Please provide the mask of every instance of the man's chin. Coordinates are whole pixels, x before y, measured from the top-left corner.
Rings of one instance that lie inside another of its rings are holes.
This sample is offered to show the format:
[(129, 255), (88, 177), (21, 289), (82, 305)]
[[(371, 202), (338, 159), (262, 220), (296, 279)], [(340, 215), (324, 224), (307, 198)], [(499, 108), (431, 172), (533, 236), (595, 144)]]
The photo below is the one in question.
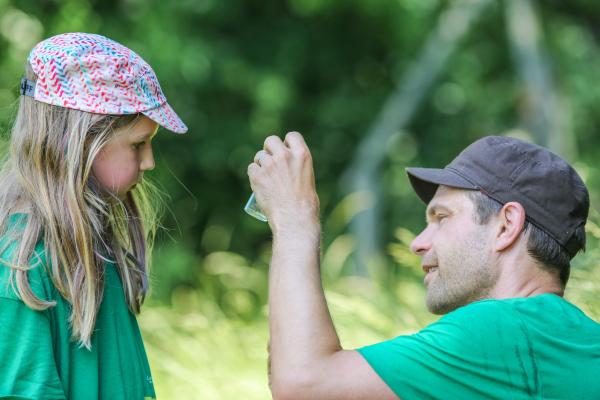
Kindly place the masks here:
[(428, 311), (435, 315), (444, 315), (452, 311), (454, 311), (454, 309), (439, 307), (433, 307), (429, 305), (427, 305)]
[(449, 313), (455, 310), (465, 304), (458, 302), (451, 302), (446, 299), (434, 298), (428, 294), (426, 300), (426, 306), (429, 311), (433, 314), (438, 315), (444, 315)]

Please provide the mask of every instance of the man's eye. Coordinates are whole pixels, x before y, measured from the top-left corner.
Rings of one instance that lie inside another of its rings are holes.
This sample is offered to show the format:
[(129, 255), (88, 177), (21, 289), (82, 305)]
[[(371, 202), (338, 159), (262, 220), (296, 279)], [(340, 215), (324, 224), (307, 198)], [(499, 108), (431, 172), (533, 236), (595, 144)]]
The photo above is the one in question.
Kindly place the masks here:
[(138, 143), (134, 143), (132, 146), (133, 148), (137, 150), (138, 149), (144, 144), (144, 142), (140, 142)]
[(438, 214), (437, 217), (438, 221), (440, 222), (446, 219), (448, 216), (444, 214)]

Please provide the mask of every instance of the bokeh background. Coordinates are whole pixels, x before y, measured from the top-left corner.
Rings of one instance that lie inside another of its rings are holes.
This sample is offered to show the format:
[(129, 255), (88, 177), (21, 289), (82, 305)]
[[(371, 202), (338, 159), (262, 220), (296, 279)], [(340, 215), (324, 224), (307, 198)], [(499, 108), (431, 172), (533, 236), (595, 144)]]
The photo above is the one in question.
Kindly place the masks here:
[(140, 317), (159, 399), (269, 399), (266, 373), (267, 314), (266, 310), (270, 233), (267, 226), (241, 211), (250, 193), (245, 170), (267, 135), (297, 130), (303, 133), (313, 152), (323, 220), (323, 277), (328, 299), (344, 347), (353, 348), (414, 331), (435, 319), (424, 309), (422, 277), (418, 260), (406, 248), (414, 234), (424, 227), (424, 207), (410, 189), (404, 170), (407, 165), (443, 167), (465, 146), (481, 136), (493, 134), (518, 136), (549, 147), (573, 163), (588, 185), (592, 198), (588, 251), (576, 258), (567, 297), (596, 319), (600, 319), (600, 274), (598, 269), (600, 150), (600, 89), (600, 3), (593, 0), (452, 0), (0, 0), (0, 129), (6, 142), (17, 103), (19, 81), (29, 49), (45, 37), (72, 30), (104, 34), (134, 49), (153, 66), (172, 105), (191, 128), (189, 134), (180, 137), (164, 131), (156, 137), (157, 168), (151, 175), (168, 196), (164, 225), (154, 254), (153, 293)]

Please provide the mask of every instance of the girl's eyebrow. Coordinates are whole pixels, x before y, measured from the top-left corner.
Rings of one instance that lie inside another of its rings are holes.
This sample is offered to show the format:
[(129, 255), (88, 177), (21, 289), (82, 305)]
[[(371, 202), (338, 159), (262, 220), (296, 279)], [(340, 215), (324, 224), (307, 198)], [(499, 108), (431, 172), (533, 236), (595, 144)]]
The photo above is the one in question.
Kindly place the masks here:
[(145, 140), (153, 138), (157, 133), (158, 129), (158, 126), (157, 128), (151, 131), (148, 131), (143, 134), (138, 138), (143, 139)]

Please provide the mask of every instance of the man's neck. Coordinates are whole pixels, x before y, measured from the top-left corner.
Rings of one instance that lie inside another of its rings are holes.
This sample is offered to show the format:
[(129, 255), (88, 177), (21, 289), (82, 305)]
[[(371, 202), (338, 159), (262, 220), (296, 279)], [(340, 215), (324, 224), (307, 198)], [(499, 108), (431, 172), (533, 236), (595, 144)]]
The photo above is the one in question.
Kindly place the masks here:
[(489, 297), (499, 299), (505, 298), (526, 297), (530, 297), (546, 293), (552, 293), (562, 297), (564, 294), (564, 288), (560, 281), (558, 274), (544, 269), (530, 259), (523, 259), (518, 262), (506, 263), (500, 267), (500, 275), (496, 284), (489, 293)]

